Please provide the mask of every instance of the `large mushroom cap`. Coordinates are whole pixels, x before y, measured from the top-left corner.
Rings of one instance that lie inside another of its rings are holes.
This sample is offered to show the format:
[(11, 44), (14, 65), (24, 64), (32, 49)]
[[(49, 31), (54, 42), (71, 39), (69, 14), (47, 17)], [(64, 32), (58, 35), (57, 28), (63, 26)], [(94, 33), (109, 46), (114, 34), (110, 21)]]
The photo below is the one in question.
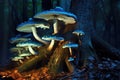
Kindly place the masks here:
[(25, 47), (29, 46), (34, 47), (39, 47), (43, 45), (41, 44), (36, 42), (30, 41), (24, 41), (26, 42), (21, 42), (16, 45), (18, 47)]
[(28, 33), (32, 32), (31, 26), (32, 27), (41, 28), (45, 29), (49, 29), (50, 27), (48, 26), (50, 26), (48, 22), (48, 21), (41, 19), (31, 19), (23, 23), (21, 23), (21, 24), (17, 26), (16, 30), (20, 32), (28, 32)]
[(77, 48), (78, 46), (78, 44), (74, 43), (67, 43), (69, 44), (65, 44), (62, 48)]
[(65, 39), (63, 37), (59, 37), (54, 35), (52, 36), (43, 36), (42, 39), (45, 40), (50, 41), (51, 40), (55, 40), (60, 41)]
[(76, 15), (73, 14), (69, 12), (66, 12), (62, 9), (64, 8), (58, 7), (54, 8), (56, 9), (52, 9), (48, 11), (44, 11), (39, 13), (34, 16), (34, 18), (39, 18), (47, 20), (56, 19), (60, 20), (65, 22), (65, 24), (72, 24), (76, 23), (77, 18)]

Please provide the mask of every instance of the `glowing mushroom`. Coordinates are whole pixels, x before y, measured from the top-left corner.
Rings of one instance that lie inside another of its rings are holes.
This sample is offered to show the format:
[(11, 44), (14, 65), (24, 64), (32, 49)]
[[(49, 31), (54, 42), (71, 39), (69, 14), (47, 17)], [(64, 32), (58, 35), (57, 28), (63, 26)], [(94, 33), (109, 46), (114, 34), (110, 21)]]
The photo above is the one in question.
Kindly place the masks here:
[(69, 48), (70, 56), (72, 56), (72, 48), (77, 48), (78, 46), (78, 44), (69, 42), (68, 44), (63, 45), (62, 49), (63, 48)]
[[(79, 44), (82, 44), (81, 40), (80, 40), (83, 35), (84, 37), (85, 33), (81, 30), (76, 30), (72, 32), (72, 33), (77, 35), (79, 40)], [(79, 39), (79, 37), (80, 37), (80, 38)]]
[(30, 38), (19, 36), (14, 36), (16, 37), (13, 37), (10, 39), (10, 43), (14, 44), (12, 43), (17, 43), (25, 41), (32, 40)]
[(36, 55), (38, 53), (34, 51), (32, 47), (41, 47), (43, 45), (41, 44), (36, 42), (30, 41), (25, 41), (27, 42), (22, 42), (17, 44), (16, 46), (19, 47), (27, 47), (29, 50), (31, 54)]
[(32, 32), (34, 37), (35, 37), (35, 39), (44, 44), (49, 44), (47, 42), (43, 40), (38, 36), (36, 28), (49, 29), (49, 25), (50, 26), (48, 22), (44, 20), (40, 19), (33, 19), (35, 20), (31, 19), (33, 20), (29, 20), (23, 23), (22, 22), (19, 26), (18, 24), (18, 27), (15, 29), (20, 32), (25, 32), (29, 33)]
[(73, 57), (69, 57), (68, 60), (69, 62), (74, 61), (74, 58)]
[(67, 12), (64, 11), (63, 8), (59, 7), (54, 8), (56, 9), (52, 9), (48, 11), (44, 11), (39, 13), (34, 16), (34, 18), (38, 18), (48, 20), (53, 20), (54, 21), (53, 25), (54, 31), (53, 35), (54, 34), (58, 33), (58, 29), (57, 24), (58, 26), (58, 20), (62, 21), (66, 24), (72, 24), (76, 23), (77, 18), (74, 14)]
[(45, 40), (51, 41), (49, 46), (48, 46), (47, 50), (51, 51), (54, 45), (55, 41), (63, 41), (65, 39), (63, 37), (59, 37), (54, 35), (55, 36), (43, 36), (42, 39)]
[(22, 57), (26, 57), (28, 59), (30, 58), (28, 57), (32, 55), (29, 53), (23, 53), (18, 56)]
[(14, 52), (20, 54), (21, 54), (24, 49), (25, 48), (16, 47), (12, 47), (11, 49), (10, 47), (10, 52)]
[(26, 38), (20, 37), (22, 38), (12, 38), (10, 41), (10, 43), (17, 43), (26, 41), (31, 40), (30, 38)]
[(15, 61), (20, 61), (18, 62), (23, 63), (22, 59), (24, 59), (24, 57), (23, 57), (18, 56), (14, 57), (10, 60)]

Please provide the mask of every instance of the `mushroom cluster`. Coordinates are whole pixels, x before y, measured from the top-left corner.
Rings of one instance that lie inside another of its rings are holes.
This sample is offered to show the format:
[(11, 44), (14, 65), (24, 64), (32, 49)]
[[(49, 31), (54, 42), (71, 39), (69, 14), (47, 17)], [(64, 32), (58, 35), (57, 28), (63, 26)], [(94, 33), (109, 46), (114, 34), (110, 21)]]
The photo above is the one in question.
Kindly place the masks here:
[[(79, 48), (77, 47), (81, 46), (81, 37), (85, 35), (85, 33), (81, 30), (76, 29), (78, 30), (72, 29), (71, 31), (69, 30), (65, 32), (67, 33), (61, 33), (60, 30), (64, 29), (60, 27), (63, 27), (58, 25), (61, 21), (64, 26), (65, 26), (65, 30), (67, 25), (72, 25), (77, 23), (77, 19), (76, 15), (73, 14), (69, 12), (64, 11), (63, 8), (59, 7), (55, 7), (57, 8), (46, 11), (41, 12), (34, 15), (32, 19), (31, 17), (29, 20), (22, 23), (18, 25), (16, 29), (17, 31), (31, 34), (30, 36), (24, 37), (11, 38), (10, 42), (12, 43), (10, 44), (15, 44), (16, 46), (10, 49), (11, 51), (17, 53), (17, 55), (11, 59), (14, 61), (20, 61), (18, 62), (23, 63), (22, 60), (26, 58), (29, 59), (29, 56), (34, 55), (41, 54), (43, 53), (37, 53), (41, 51), (35, 51), (34, 48), (44, 47), (44, 46), (48, 45), (47, 49), (45, 50), (52, 51), (53, 51), (55, 47), (55, 43), (59, 44), (60, 43), (68, 41), (69, 42), (62, 46), (63, 49), (68, 49), (69, 51), (69, 53), (68, 62), (73, 61), (75, 60), (75, 56), (72, 54), (75, 54), (73, 50), (72, 52), (72, 49), (75, 49), (79, 51)], [(71, 34), (71, 36), (76, 36), (77, 41), (71, 40), (66, 39), (66, 37), (70, 37), (68, 36), (64, 36), (69, 33)], [(38, 31), (39, 33), (38, 29), (41, 29), (41, 32), (43, 35), (41, 36), (39, 36)], [(47, 32), (52, 31), (52, 32), (45, 34), (45, 33), (42, 33), (42, 31), (46, 30)], [(64, 30), (62, 31), (64, 32)]]

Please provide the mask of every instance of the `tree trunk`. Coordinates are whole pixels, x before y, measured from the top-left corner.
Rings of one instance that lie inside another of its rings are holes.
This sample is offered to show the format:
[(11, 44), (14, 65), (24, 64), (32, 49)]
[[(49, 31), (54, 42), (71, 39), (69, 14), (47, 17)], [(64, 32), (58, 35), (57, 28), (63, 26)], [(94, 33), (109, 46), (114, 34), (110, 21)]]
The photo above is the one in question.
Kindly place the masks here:
[(65, 11), (69, 11), (70, 10), (71, 0), (60, 0), (60, 5)]
[[(42, 0), (42, 9), (44, 10), (48, 10), (52, 8), (51, 1), (52, 0)], [(47, 5), (47, 6), (46, 7), (46, 5)]]
[(95, 33), (93, 25), (93, 17), (92, 19), (93, 15), (93, 11), (92, 13), (93, 10), (94, 0), (72, 0), (71, 9), (70, 11), (77, 15), (78, 21), (77, 29), (78, 27), (78, 29), (82, 29), (85, 33), (86, 34), (83, 39), (82, 42), (81, 50), (82, 62), (84, 63), (82, 63), (85, 67), (88, 63), (88, 61), (87, 61), (90, 56), (91, 56), (95, 58), (97, 59), (95, 60), (98, 60), (97, 56), (91, 42), (91, 38), (92, 34), (93, 34)]
[[(8, 42), (9, 38), (8, 40), (9, 34), (9, 27), (10, 29), (9, 24), (9, 10), (8, 6), (9, 8), (8, 1), (9, 0), (6, 0), (1, 2), (2, 3), (0, 9), (1, 7), (1, 14), (0, 14), (2, 18), (1, 17), (2, 22), (1, 20), (2, 24), (1, 22), (2, 26), (1, 27), (2, 29), (1, 30), (2, 34), (1, 32), (2, 36), (1, 34), (2, 38), (1, 39), (2, 42), (1, 45), (2, 43), (1, 50), (2, 48), (1, 53), (2, 54), (0, 58), (2, 60), (0, 61), (2, 65), (6, 65), (8, 62), (8, 58), (7, 60), (8, 56)], [(4, 61), (4, 62), (3, 63), (3, 61)]]
[(3, 48), (4, 50), (3, 45), (6, 45), (2, 42), (4, 42), (4, 28), (6, 28), (2, 26), (4, 26), (4, 23), (2, 22), (4, 19), (3, 15), (4, 17), (4, 5), (5, 1), (1, 0), (0, 3), (0, 19), (3, 19), (1, 20), (0, 21), (1, 28), (0, 35), (0, 42), (1, 48), (0, 49), (1, 53), (0, 60), (0, 64), (2, 64), (3, 66), (4, 62), (3, 62), (5, 59), (5, 55), (3, 50)]
[(22, 18), (23, 16), (23, 21), (29, 20), (28, 19), (28, 15), (27, 17), (28, 13), (27, 15), (28, 11), (27, 7), (28, 5), (28, 1), (27, 0), (23, 0), (23, 14)]
[(33, 17), (37, 11), (37, 1), (36, 0), (32, 0), (33, 10)]

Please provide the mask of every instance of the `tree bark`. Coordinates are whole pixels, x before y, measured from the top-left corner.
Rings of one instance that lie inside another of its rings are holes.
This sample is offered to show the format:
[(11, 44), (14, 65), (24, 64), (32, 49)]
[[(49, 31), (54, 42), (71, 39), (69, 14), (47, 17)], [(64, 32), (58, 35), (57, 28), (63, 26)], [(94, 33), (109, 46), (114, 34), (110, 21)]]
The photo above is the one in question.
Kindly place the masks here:
[(60, 0), (60, 5), (65, 11), (69, 11), (70, 10), (71, 0)]
[[(68, 56), (69, 54), (69, 50), (67, 49), (63, 49), (62, 47), (65, 43), (69, 43), (68, 42), (64, 42), (64, 43), (58, 46), (57, 47), (53, 53), (53, 54), (50, 58), (50, 60), (48, 64), (48, 68), (50, 69), (50, 72), (56, 74), (56, 73), (60, 73), (61, 72), (66, 70), (64, 69), (68, 69), (64, 67), (67, 65), (65, 64), (65, 60)], [(67, 66), (69, 68), (71, 66)]]
[(27, 15), (28, 11), (27, 7), (28, 5), (28, 0), (23, 0), (23, 14), (22, 18), (23, 16), (23, 21), (26, 21), (28, 18), (28, 13)]
[[(2, 22), (1, 25), (2, 23), (1, 27), (2, 29), (1, 30), (2, 34), (1, 32), (2, 36), (1, 34), (2, 38), (0, 38), (2, 42), (1, 45), (2, 45), (1, 47), (2, 51), (1, 49), (1, 54), (2, 54), (0, 58), (1, 58), (1, 61), (0, 61), (3, 67), (4, 66), (7, 64), (9, 63), (7, 62), (9, 62), (7, 58), (8, 58), (8, 53), (7, 55), (8, 51), (8, 42), (9, 38), (8, 40), (9, 34), (10, 31), (8, 30), (10, 29), (9, 24), (9, 10), (8, 6), (9, 8), (8, 2), (9, 1), (5, 0), (0, 2), (3, 4), (0, 4), (1, 8), (0, 6), (1, 10), (0, 8), (1, 12), (0, 15), (2, 16), (0, 16), (2, 21), (0, 22)], [(4, 62), (3, 63), (3, 61), (4, 61)]]
[(37, 1), (36, 0), (32, 0), (33, 10), (33, 17), (37, 11)]
[(92, 19), (93, 15), (93, 11), (92, 13), (93, 10), (94, 0), (72, 0), (71, 8), (70, 11), (76, 15), (78, 19), (77, 26), (77, 28), (83, 30), (85, 33), (85, 35), (83, 39), (82, 40), (82, 45), (80, 46), (81, 48), (80, 47), (81, 53), (81, 59), (82, 57), (81, 61), (83, 66), (85, 66), (90, 63), (88, 63), (88, 58), (91, 56), (95, 58), (97, 61), (98, 59), (98, 58), (91, 42), (91, 38), (92, 34), (95, 34), (95, 31), (93, 25), (94, 21), (93, 23), (93, 17)]
[(2, 42), (4, 42), (4, 28), (6, 28), (2, 26), (4, 26), (4, 23), (1, 21), (4, 21), (4, 5), (5, 1), (1, 0), (0, 3), (0, 19), (3, 19), (1, 20), (0, 21), (1, 28), (0, 35), (0, 41), (1, 39), (0, 43), (1, 47), (0, 49), (1, 53), (0, 60), (0, 64), (3, 65), (5, 63), (3, 62), (5, 59), (5, 55), (3, 49), (4, 51), (4, 47), (2, 46), (6, 45)]

